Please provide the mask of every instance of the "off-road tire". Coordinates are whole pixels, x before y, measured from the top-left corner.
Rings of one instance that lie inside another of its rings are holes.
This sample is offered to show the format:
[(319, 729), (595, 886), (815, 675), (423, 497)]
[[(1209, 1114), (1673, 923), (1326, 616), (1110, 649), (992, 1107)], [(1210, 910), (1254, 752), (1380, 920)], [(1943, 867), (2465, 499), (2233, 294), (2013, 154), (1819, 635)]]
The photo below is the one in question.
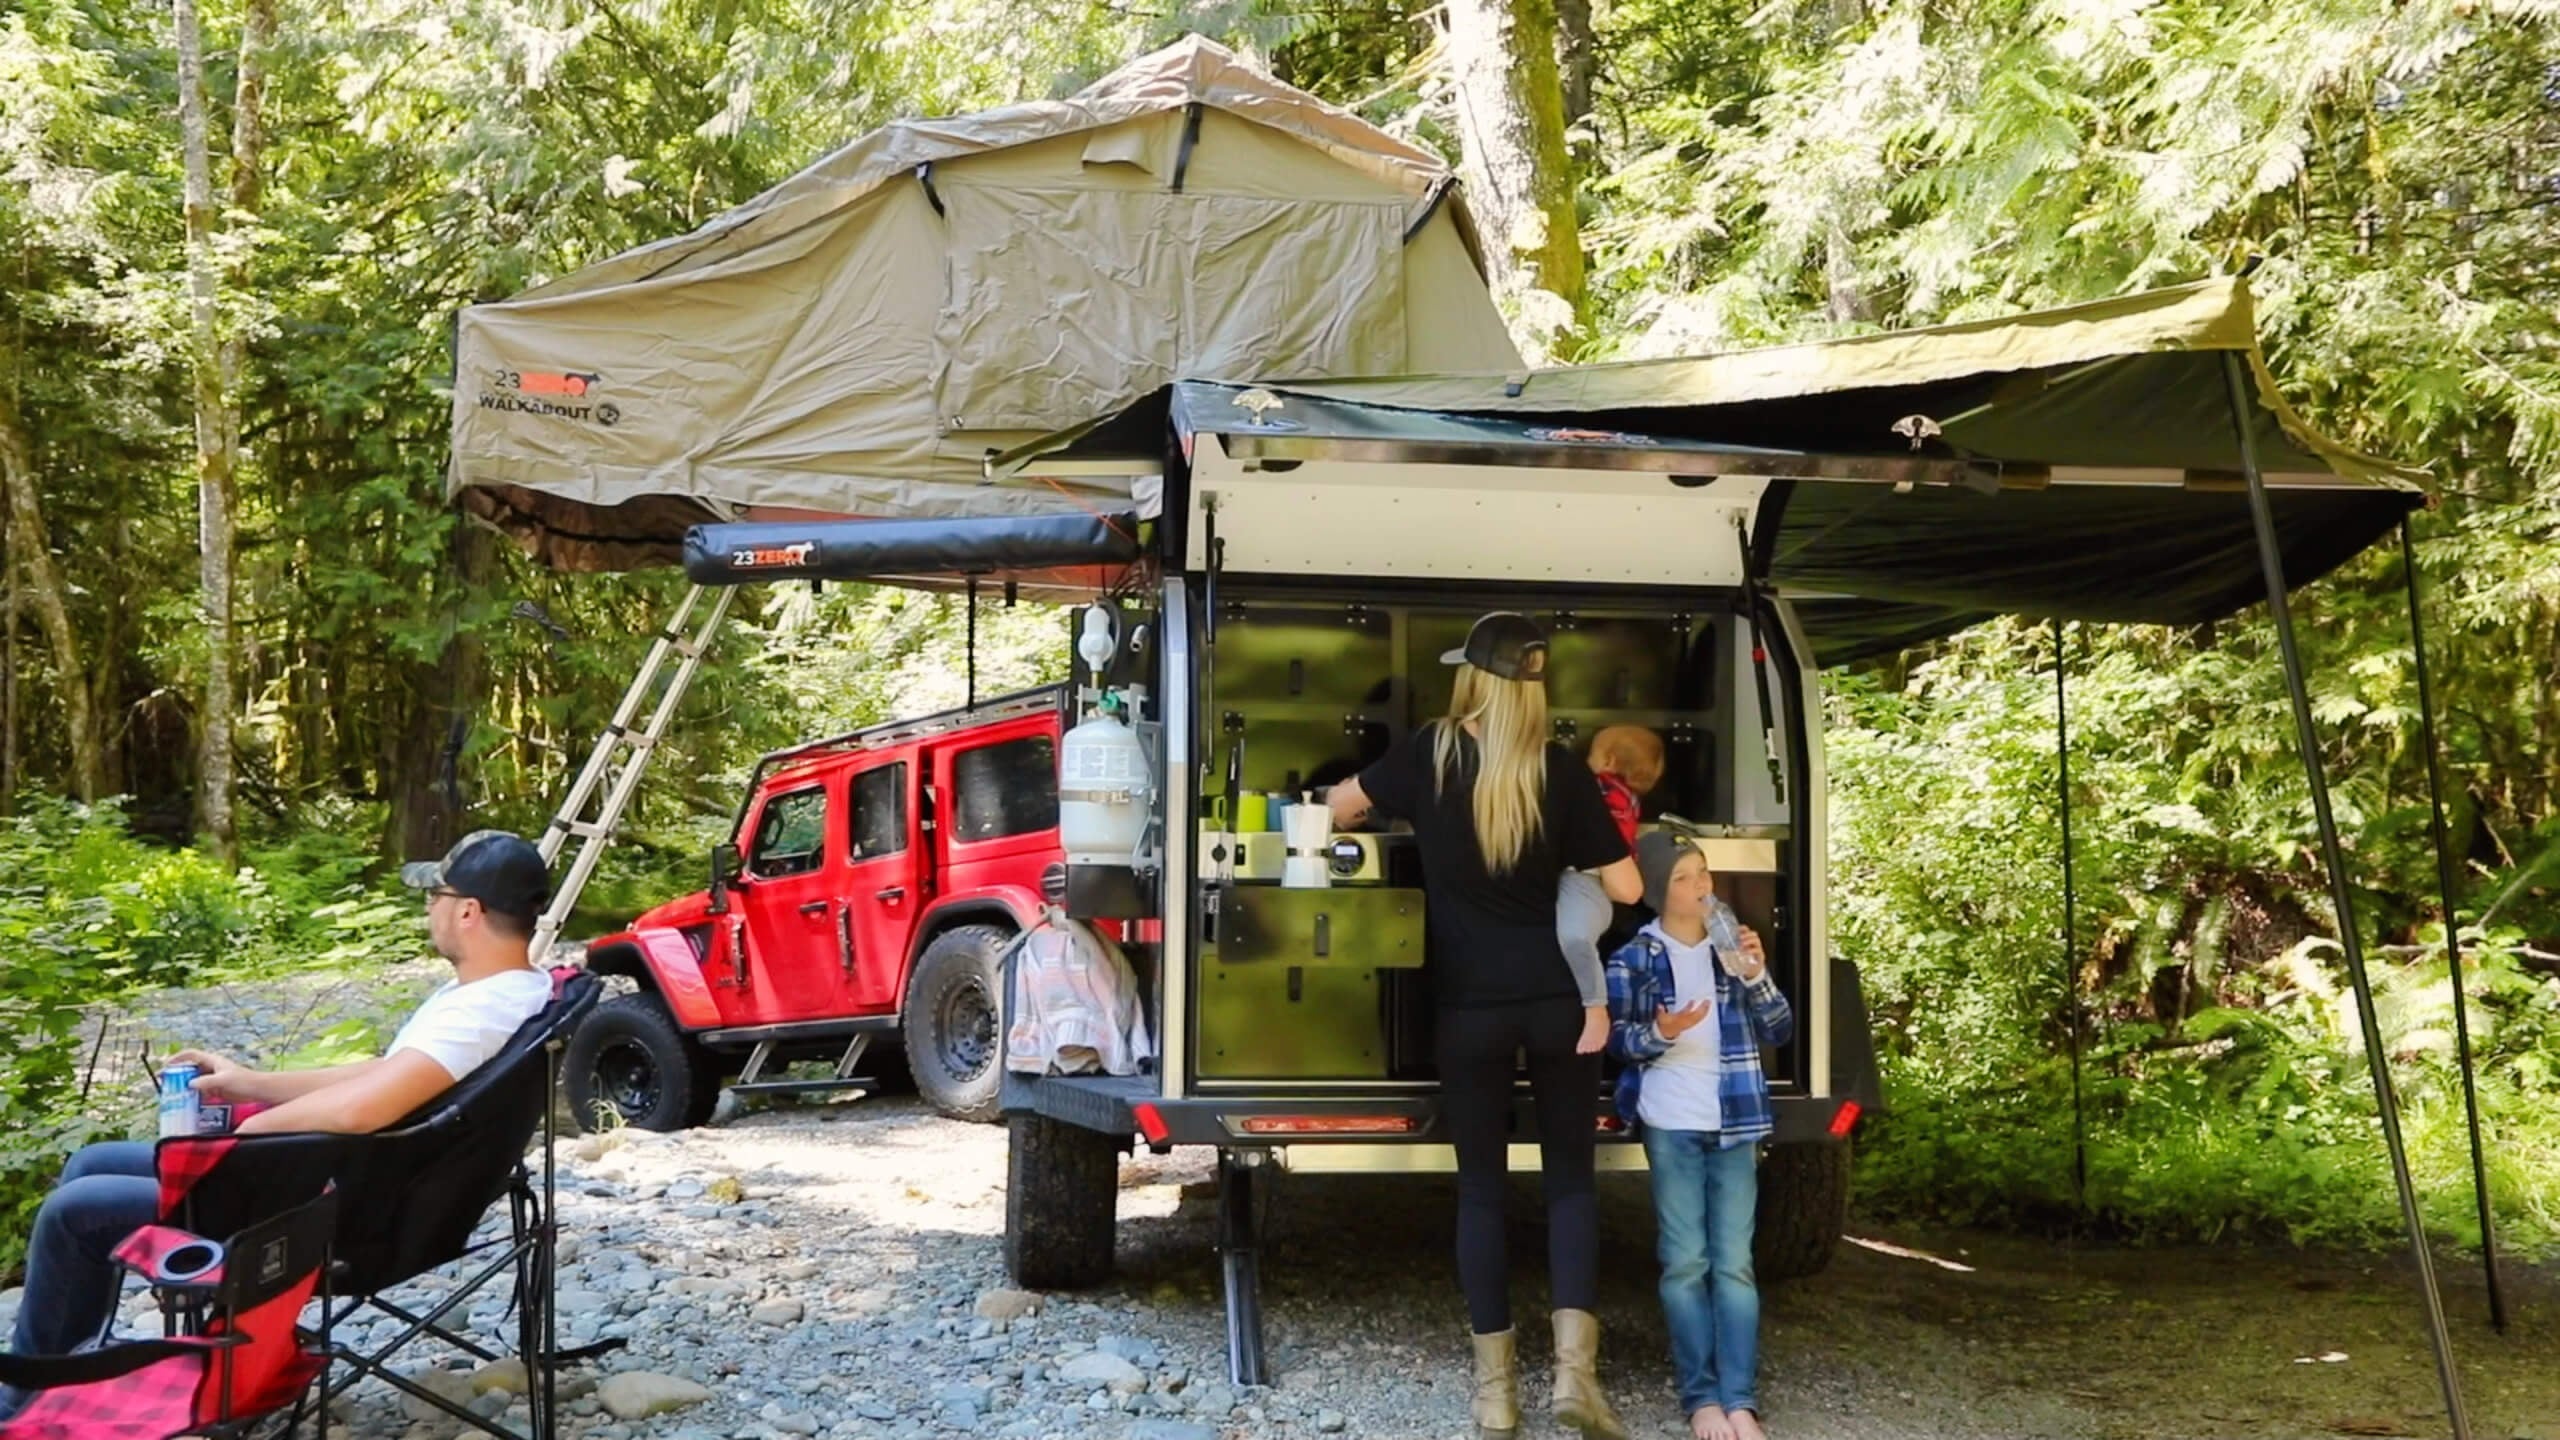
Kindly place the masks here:
[(1092, 1287), (1108, 1279), (1113, 1270), (1120, 1141), (1114, 1136), (1042, 1116), (1017, 1114), (1008, 1118), (1009, 1133), (1004, 1262), (1013, 1283), (1030, 1291)]
[(1001, 954), (1014, 937), (1008, 930), (993, 925), (973, 924), (954, 927), (933, 939), (916, 962), (905, 997), (901, 1027), (906, 1059), (918, 1092), (940, 1113), (961, 1120), (992, 1122), (999, 1117), (1003, 1038), (999, 1007)]
[(724, 1071), (717, 1057), (683, 1032), (656, 993), (645, 990), (606, 1001), (588, 1014), (570, 1040), (563, 1062), (563, 1080), (574, 1121), (581, 1130), (599, 1129), (599, 1102), (618, 1112), (622, 1124), (655, 1131), (674, 1131), (698, 1126), (709, 1120), (720, 1094)]
[(1761, 1280), (1781, 1280), (1809, 1276), (1821, 1272), (1830, 1261), (1846, 1225), (1852, 1163), (1852, 1143), (1844, 1140), (1771, 1145), (1764, 1154), (1758, 1176), (1758, 1207), (1754, 1235), (1754, 1270)]

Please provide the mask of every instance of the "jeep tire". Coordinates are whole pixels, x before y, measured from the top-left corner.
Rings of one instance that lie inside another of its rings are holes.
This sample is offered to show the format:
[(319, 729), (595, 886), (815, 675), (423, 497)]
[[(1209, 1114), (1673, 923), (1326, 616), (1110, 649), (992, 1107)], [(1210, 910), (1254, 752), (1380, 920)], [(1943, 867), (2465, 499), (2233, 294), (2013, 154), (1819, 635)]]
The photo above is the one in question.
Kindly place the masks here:
[(991, 1123), (998, 1118), (1003, 1042), (998, 1003), (1000, 956), (1013, 937), (1010, 931), (990, 924), (959, 925), (933, 938), (917, 961), (906, 993), (901, 1025), (906, 1059), (918, 1092), (940, 1113), (958, 1119)]
[(1827, 1267), (1846, 1225), (1853, 1146), (1846, 1140), (1772, 1144), (1764, 1154), (1758, 1177), (1758, 1207), (1754, 1235), (1754, 1271), (1761, 1280), (1779, 1280), (1812, 1276)]
[(679, 1029), (659, 995), (644, 990), (606, 1001), (589, 1014), (571, 1038), (564, 1059), (564, 1082), (574, 1121), (581, 1130), (595, 1131), (602, 1123), (598, 1106), (616, 1111), (622, 1124), (655, 1131), (676, 1131), (706, 1123), (718, 1101), (723, 1075), (718, 1058)]
[(1093, 1287), (1109, 1278), (1113, 1270), (1120, 1138), (1040, 1115), (1016, 1114), (1008, 1118), (1009, 1133), (1004, 1262), (1013, 1283), (1029, 1291)]

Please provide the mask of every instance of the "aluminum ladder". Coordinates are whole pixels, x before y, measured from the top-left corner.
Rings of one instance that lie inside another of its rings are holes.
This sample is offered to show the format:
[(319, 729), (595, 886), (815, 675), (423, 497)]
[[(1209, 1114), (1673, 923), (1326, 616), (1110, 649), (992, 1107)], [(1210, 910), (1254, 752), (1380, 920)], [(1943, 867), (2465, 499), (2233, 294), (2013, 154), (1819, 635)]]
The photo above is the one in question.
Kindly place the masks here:
[[(577, 847), (565, 875), (557, 883), (530, 942), (531, 960), (542, 963), (621, 823), (654, 750), (697, 671), (735, 593), (732, 587), (718, 587), (706, 614), (694, 619), (708, 587), (693, 585), (658, 636), (572, 787), (537, 845), (545, 864), (554, 865), (573, 840)], [(633, 728), (644, 707), (649, 711), (645, 724)]]

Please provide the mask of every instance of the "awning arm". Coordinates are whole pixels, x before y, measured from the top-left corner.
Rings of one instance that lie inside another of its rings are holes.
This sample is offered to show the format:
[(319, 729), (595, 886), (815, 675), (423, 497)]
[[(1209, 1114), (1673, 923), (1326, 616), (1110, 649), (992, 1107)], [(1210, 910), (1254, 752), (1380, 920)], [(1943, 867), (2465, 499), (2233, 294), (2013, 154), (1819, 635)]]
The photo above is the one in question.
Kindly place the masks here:
[(2365, 1054), (2376, 1093), (2378, 1113), (2423, 1300), (2430, 1338), (2454, 1440), (2470, 1440), (2470, 1432), (2424, 1225), (2407, 1160), (2388, 1059), (2378, 1021), (2344, 857), (2318, 745), (2318, 736), (2290, 610), (2280, 547), (2250, 419), (2246, 364), (2238, 352), (2225, 352), (2224, 362), (2231, 421), (2235, 426), (2271, 615), (2274, 624), (2344, 957), (2355, 998)]
[(2489, 1308), (2494, 1330), (2504, 1334), (2507, 1325), (2485, 1167), (2456, 905), (2457, 879), (2445, 814), (2441, 757), (2432, 719), (2432, 690), (2424, 643), (2416, 563), (2409, 519), (2404, 515), (2399, 526), (2418, 696), (2421, 739), (2426, 753), (2434, 845), (2456, 1027), (2457, 1058), (2463, 1084), (2466, 1120)]
[(2078, 1220), (2087, 1219), (2087, 1153), (2083, 1080), (2083, 1052), (2084, 1008), (2081, 1001), (2076, 938), (2076, 892), (2073, 814), (2069, 761), (2070, 750), (2066, 686), (2067, 653), (2065, 620), (2056, 615), (2051, 622), (2054, 640), (2057, 765), (2063, 908), (2062, 949), (2072, 1087), (2074, 1201)]

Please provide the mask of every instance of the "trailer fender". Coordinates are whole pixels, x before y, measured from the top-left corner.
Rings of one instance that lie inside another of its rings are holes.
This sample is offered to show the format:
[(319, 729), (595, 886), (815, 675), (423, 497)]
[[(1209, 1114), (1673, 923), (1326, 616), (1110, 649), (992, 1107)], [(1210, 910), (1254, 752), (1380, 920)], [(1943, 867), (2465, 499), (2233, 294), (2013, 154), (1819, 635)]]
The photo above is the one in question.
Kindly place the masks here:
[(1859, 972), (1854, 962), (1837, 956), (1831, 958), (1830, 1006), (1831, 1068), (1829, 1095), (1855, 1101), (1865, 1113), (1878, 1113), (1884, 1108), (1873, 1033), (1864, 1000)]
[(658, 993), (677, 1024), (690, 1032), (717, 1027), (720, 1015), (693, 945), (679, 929), (647, 928), (606, 937), (590, 944), (586, 966), (597, 973), (631, 975)]

